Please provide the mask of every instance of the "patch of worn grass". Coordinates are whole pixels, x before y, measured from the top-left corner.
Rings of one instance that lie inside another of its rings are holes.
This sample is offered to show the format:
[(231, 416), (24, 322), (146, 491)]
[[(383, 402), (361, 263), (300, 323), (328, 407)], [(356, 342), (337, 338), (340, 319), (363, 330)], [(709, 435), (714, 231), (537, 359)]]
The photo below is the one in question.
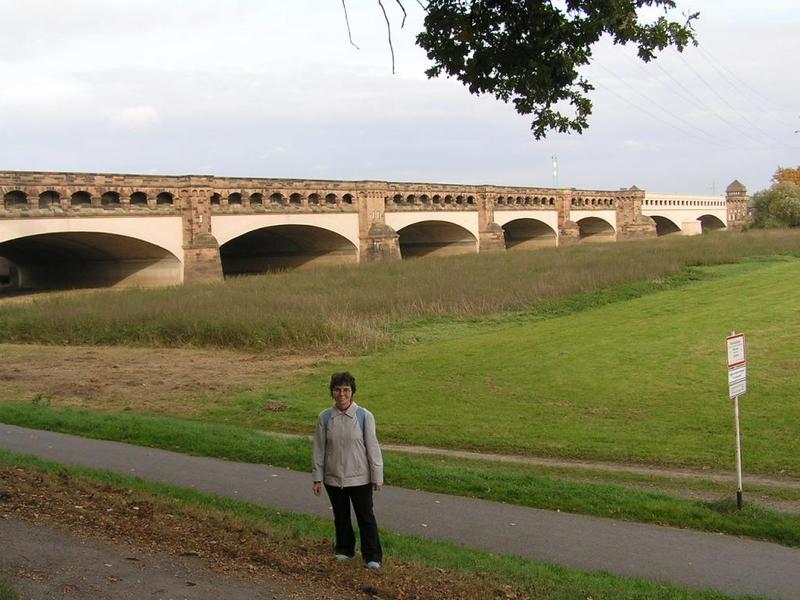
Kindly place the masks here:
[[(553, 509), (633, 521), (663, 524), (746, 536), (800, 547), (800, 515), (790, 515), (748, 505), (747, 510), (730, 512), (725, 504), (693, 500), (600, 483), (575, 481), (540, 474), (530, 467), (500, 463), (478, 463), (474, 461), (412, 455), (387, 451), (384, 455), (387, 484), (511, 503), (538, 508)], [(71, 410), (57, 410), (42, 406), (0, 403), (0, 421), (17, 425), (132, 443), (192, 454), (246, 462), (262, 463), (304, 471), (310, 468), (311, 452), (308, 439), (271, 436), (236, 427), (205, 424), (164, 417), (150, 417), (133, 414), (95, 413)]]
[[(472, 577), (490, 578), (542, 600), (571, 600), (590, 597), (599, 600), (636, 599), (645, 598), (659, 600), (724, 600), (727, 596), (715, 592), (686, 590), (668, 585), (603, 573), (587, 573), (568, 568), (544, 564), (516, 557), (495, 555), (446, 543), (383, 531), (382, 538), (386, 554), (390, 559), (449, 570)], [(149, 483), (136, 478), (103, 471), (63, 466), (0, 450), (0, 462), (91, 481), (123, 490), (132, 490), (151, 495), (160, 501), (213, 512), (241, 522), (244, 526), (257, 525), (284, 538), (286, 542), (330, 539), (332, 527), (329, 520), (277, 511), (232, 499), (217, 497), (170, 485)]]

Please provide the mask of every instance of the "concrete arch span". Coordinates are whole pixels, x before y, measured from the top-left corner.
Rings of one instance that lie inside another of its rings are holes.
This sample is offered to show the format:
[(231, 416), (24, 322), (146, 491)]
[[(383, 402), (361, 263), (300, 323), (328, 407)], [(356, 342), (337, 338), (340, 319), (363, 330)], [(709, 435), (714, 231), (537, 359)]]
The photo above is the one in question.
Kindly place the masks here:
[(725, 223), (715, 215), (709, 214), (704, 214), (697, 218), (701, 225), (701, 228), (703, 233), (725, 229), (726, 227)]
[(655, 223), (657, 236), (669, 235), (682, 232), (681, 227), (668, 217), (657, 215), (650, 215), (650, 217)]
[(595, 217), (585, 217), (576, 222), (580, 232), (579, 237), (582, 242), (600, 243), (605, 242), (612, 242), (616, 240), (616, 232), (611, 224), (607, 221), (601, 218)]
[(59, 289), (175, 285), (182, 283), (182, 264), (179, 258), (164, 248), (137, 238), (110, 233), (70, 231), (66, 232), (36, 234), (0, 242), (0, 256), (8, 261), (8, 286), (26, 289)]
[(553, 247), (557, 245), (557, 233), (551, 226), (539, 220), (528, 218), (523, 218), (510, 221), (503, 226), (506, 248), (509, 250), (528, 250), (546, 247)]
[(426, 256), (441, 256), (474, 253), (478, 252), (477, 239), (469, 230), (457, 224), (447, 221), (428, 220), (414, 223), (406, 226), (398, 231), (400, 251), (402, 258), (412, 258)]
[(220, 246), (220, 254), (224, 276), (257, 274), (291, 269), (353, 263), (358, 262), (358, 249), (352, 242), (343, 236), (330, 230), (308, 225), (286, 224), (265, 227), (248, 232), (230, 240)]

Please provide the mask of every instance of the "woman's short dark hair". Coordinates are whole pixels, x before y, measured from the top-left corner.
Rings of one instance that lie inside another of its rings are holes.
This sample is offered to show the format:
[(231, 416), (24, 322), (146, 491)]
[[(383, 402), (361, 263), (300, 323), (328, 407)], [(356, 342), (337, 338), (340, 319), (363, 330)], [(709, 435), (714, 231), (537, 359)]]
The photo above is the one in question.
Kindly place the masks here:
[(334, 373), (331, 377), (329, 388), (332, 394), (334, 387), (340, 386), (347, 385), (351, 388), (353, 395), (356, 391), (356, 382), (354, 377), (348, 372), (342, 372), (338, 373)]

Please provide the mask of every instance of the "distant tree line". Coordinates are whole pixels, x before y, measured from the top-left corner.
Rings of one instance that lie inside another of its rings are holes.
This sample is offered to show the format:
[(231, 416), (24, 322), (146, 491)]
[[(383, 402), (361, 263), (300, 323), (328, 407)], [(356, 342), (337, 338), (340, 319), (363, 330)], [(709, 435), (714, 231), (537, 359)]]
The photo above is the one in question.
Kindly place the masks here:
[(772, 178), (773, 184), (770, 188), (757, 192), (753, 197), (754, 227), (764, 228), (783, 227), (795, 227), (800, 226), (800, 165), (796, 168), (787, 168), (779, 167)]

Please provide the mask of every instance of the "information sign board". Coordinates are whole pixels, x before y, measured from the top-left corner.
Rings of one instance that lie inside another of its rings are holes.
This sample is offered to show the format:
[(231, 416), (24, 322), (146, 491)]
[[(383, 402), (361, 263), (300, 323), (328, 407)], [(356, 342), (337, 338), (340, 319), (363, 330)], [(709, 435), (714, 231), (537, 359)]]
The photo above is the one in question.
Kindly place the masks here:
[(737, 334), (726, 337), (727, 349), (728, 367), (730, 368), (742, 365), (746, 363), (745, 337), (744, 334)]

